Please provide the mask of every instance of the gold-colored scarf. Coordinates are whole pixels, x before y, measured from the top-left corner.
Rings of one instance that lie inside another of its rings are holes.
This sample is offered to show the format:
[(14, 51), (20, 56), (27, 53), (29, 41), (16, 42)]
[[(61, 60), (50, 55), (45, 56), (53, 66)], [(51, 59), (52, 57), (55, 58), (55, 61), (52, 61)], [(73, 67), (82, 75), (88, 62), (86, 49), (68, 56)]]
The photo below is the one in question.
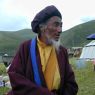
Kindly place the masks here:
[(58, 89), (58, 88), (60, 84), (60, 79), (59, 68), (57, 59), (55, 49), (53, 46), (49, 46), (45, 44), (42, 42), (37, 38), (38, 43), (37, 44), (39, 49), (41, 60), (42, 68), (44, 75), (47, 85), (47, 86), (49, 90)]

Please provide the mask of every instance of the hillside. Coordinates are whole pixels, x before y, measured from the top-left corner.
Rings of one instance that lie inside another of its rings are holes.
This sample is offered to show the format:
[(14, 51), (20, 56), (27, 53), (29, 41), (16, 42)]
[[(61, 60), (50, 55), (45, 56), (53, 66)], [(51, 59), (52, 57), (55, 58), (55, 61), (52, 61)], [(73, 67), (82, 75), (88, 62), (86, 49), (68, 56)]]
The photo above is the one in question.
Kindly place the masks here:
[(14, 51), (18, 48), (19, 44), (25, 40), (31, 39), (31, 38), (35, 36), (35, 34), (30, 30), (32, 29), (24, 29), (22, 30), (17, 31), (13, 32), (1, 31), (0, 32), (0, 52), (6, 52), (4, 53), (8, 52), (11, 53), (12, 52), (16, 52)]
[(76, 26), (68, 30), (63, 32), (62, 35), (61, 39), (62, 37), (62, 44), (67, 47), (78, 47), (83, 46), (89, 42), (91, 42), (87, 40), (86, 37), (91, 34), (94, 33), (95, 33), (95, 20), (91, 21), (90, 21)]
[[(89, 42), (91, 41), (86, 40), (86, 37), (91, 34), (94, 33), (95, 33), (95, 20), (92, 21), (90, 21), (76, 26), (66, 31), (62, 32), (61, 40), (62, 44), (66, 47), (76, 47), (76, 46), (78, 47), (83, 46)], [(37, 34), (35, 34), (30, 30), (32, 29), (24, 29), (22, 30), (10, 32), (8, 31), (9, 32), (5, 31), (0, 31), (0, 52), (8, 53), (12, 53), (17, 49), (19, 45), (22, 41), (30, 39), (36, 35)]]

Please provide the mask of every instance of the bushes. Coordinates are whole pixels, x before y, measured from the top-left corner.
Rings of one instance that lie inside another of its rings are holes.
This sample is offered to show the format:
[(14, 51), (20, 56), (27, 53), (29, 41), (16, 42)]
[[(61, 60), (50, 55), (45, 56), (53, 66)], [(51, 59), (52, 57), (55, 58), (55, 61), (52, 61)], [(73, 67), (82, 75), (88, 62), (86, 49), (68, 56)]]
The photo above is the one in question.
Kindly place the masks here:
[[(3, 63), (0, 63), (0, 76), (3, 75), (1, 76), (7, 75), (6, 68)], [(0, 87), (0, 95), (4, 95), (5, 93), (9, 91), (9, 88), (7, 87)]]
[(0, 63), (0, 75), (5, 74), (6, 74), (6, 68), (3, 63)]

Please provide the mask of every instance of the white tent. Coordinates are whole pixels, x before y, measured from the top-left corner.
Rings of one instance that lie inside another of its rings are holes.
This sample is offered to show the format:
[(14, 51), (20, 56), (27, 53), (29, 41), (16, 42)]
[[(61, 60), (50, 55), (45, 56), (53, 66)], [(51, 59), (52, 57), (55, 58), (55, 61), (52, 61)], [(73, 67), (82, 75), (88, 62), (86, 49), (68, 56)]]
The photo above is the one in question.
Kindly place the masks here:
[(95, 40), (92, 41), (83, 47), (82, 52), (80, 56), (80, 59), (95, 59)]

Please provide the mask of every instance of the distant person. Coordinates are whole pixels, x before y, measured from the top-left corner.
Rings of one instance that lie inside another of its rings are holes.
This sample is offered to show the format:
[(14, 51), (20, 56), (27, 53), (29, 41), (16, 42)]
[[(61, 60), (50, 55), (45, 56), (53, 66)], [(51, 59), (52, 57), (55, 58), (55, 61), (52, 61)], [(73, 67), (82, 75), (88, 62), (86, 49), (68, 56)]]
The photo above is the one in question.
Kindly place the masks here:
[(77, 95), (78, 90), (78, 86), (75, 80), (74, 72), (73, 72), (68, 60), (68, 56), (67, 51), (61, 44), (60, 46), (60, 35), (62, 31), (62, 16), (58, 9), (55, 6), (51, 5), (52, 6), (48, 6), (42, 10), (36, 15), (31, 24), (33, 32), (37, 33), (38, 35), (38, 36), (31, 40), (26, 41), (20, 45), (20, 47), (15, 56), (9, 68), (8, 73), (10, 80), (12, 88), (12, 90), (7, 94), (10, 95)]

